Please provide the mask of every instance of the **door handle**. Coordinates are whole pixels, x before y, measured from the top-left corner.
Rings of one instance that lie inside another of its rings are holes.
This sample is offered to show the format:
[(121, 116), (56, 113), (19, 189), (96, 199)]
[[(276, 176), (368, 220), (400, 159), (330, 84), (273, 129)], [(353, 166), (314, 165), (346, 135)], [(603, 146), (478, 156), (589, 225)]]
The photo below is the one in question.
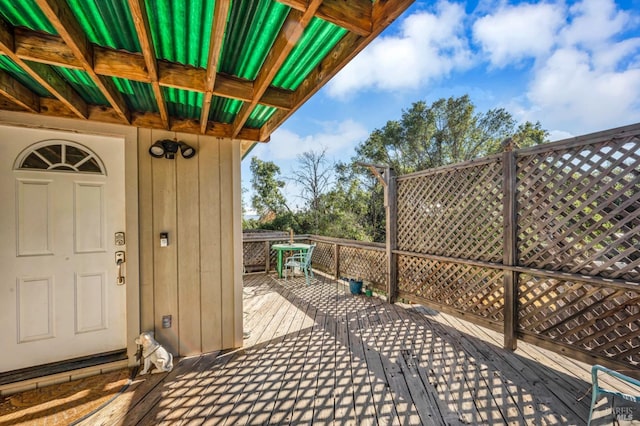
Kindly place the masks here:
[(117, 251), (115, 254), (115, 261), (118, 268), (117, 279), (117, 285), (124, 285), (125, 283), (125, 278), (122, 273), (122, 265), (124, 264), (125, 260), (125, 252), (123, 251)]

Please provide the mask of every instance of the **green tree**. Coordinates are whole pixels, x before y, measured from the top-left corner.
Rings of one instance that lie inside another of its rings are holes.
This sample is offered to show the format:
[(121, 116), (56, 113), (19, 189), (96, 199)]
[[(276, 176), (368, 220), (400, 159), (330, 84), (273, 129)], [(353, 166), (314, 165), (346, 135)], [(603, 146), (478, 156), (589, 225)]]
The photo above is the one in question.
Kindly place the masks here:
[[(442, 98), (429, 105), (422, 101), (413, 103), (410, 109), (404, 110), (400, 119), (389, 121), (380, 129), (375, 129), (366, 140), (357, 146), (354, 162), (371, 163), (393, 167), (398, 175), (405, 174), (469, 160), (501, 152), (501, 142), (511, 136), (521, 148), (545, 142), (549, 133), (542, 129), (540, 124), (527, 122), (516, 127), (516, 122), (510, 113), (502, 108), (492, 109), (483, 113), (478, 111), (467, 94), (460, 97)], [(372, 179), (369, 171), (361, 167), (357, 173), (361, 188), (371, 194), (366, 217), (370, 234), (374, 241), (383, 241), (385, 232), (383, 198), (382, 188)]]
[(254, 210), (263, 218), (273, 215), (277, 216), (288, 210), (285, 198), (281, 191), (285, 184), (283, 180), (279, 179), (280, 169), (275, 163), (268, 161), (263, 161), (254, 156), (251, 160), (250, 168), (252, 175), (251, 182), (254, 193), (251, 199), (251, 204)]
[(513, 139), (519, 148), (524, 148), (548, 142), (549, 132), (543, 129), (539, 122), (533, 123), (528, 121), (519, 125), (517, 130), (513, 137)]
[(337, 163), (334, 168), (336, 178), (334, 184), (330, 190), (320, 198), (324, 209), (324, 214), (320, 217), (319, 233), (327, 236), (368, 241), (372, 240), (372, 229), (368, 226), (371, 222), (367, 216), (368, 212), (368, 206), (371, 195), (356, 177), (356, 166), (343, 163)]
[(324, 213), (323, 196), (330, 188), (332, 181), (332, 169), (326, 157), (326, 149), (319, 151), (310, 150), (297, 156), (298, 167), (292, 172), (292, 180), (298, 184), (300, 188), (300, 193), (299, 197), (303, 200), (311, 221), (309, 232), (315, 233), (319, 233), (320, 218)]
[(516, 123), (511, 114), (502, 108), (492, 109), (484, 113), (478, 112), (467, 94), (457, 98), (439, 99), (429, 106), (423, 101), (414, 102), (409, 110), (404, 110), (400, 120), (388, 121), (383, 128), (374, 130), (368, 138), (356, 148), (356, 161), (372, 162), (392, 166), (399, 175), (469, 160), (500, 152), (502, 141), (509, 137), (516, 137), (517, 142), (527, 146), (544, 141), (548, 135), (539, 124), (525, 123), (516, 128)]

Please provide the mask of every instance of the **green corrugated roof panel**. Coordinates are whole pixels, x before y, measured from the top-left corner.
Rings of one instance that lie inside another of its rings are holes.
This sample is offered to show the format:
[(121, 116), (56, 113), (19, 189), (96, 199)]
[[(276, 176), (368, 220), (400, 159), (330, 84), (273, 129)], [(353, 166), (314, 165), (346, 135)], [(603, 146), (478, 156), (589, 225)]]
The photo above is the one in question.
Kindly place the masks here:
[(170, 115), (183, 119), (200, 119), (201, 109), (201, 105), (203, 101), (203, 93), (195, 92), (172, 88), (167, 88), (163, 88), (168, 111)]
[(65, 68), (61, 67), (53, 67), (57, 73), (61, 75), (87, 103), (99, 105), (110, 105), (102, 93), (85, 71)]
[(274, 86), (290, 90), (295, 90), (316, 66), (342, 38), (347, 32), (347, 30), (330, 23), (317, 18), (313, 18), (299, 41), (285, 61), (273, 81)]
[(286, 18), (290, 8), (273, 0), (258, 0), (254, 1), (233, 1), (226, 32), (227, 36), (222, 49), (219, 70), (245, 79), (254, 80), (264, 61), (280, 29)]
[(158, 113), (158, 107), (153, 90), (150, 84), (118, 78), (112, 78), (117, 88), (123, 95), (128, 105), (132, 110)]
[(277, 110), (277, 108), (267, 106), (263, 105), (258, 105), (252, 112), (249, 118), (246, 123), (246, 127), (256, 128), (260, 128)]
[(52, 97), (48, 91), (28, 74), (26, 73), (19, 67), (11, 59), (4, 55), (0, 55), (0, 69), (4, 70), (23, 85), (41, 97)]
[(148, 16), (150, 23), (152, 39), (156, 54), (158, 58), (204, 68), (206, 67), (213, 19), (215, 0), (155, 0), (146, 2)]
[(124, 49), (131, 52), (141, 52), (136, 31), (129, 9), (128, 0), (112, 0), (108, 1), (100, 0), (67, 0), (68, 3), (88, 37), (89, 41), (100, 46), (109, 47), (117, 49)]
[(232, 123), (236, 115), (244, 103), (240, 100), (214, 96), (213, 96), (210, 110), (209, 119), (215, 121), (223, 123)]
[(57, 34), (57, 32), (45, 16), (37, 5), (34, 0), (0, 0), (0, 15), (13, 26), (19, 26), (28, 28), (32, 30), (41, 31), (53, 34)]

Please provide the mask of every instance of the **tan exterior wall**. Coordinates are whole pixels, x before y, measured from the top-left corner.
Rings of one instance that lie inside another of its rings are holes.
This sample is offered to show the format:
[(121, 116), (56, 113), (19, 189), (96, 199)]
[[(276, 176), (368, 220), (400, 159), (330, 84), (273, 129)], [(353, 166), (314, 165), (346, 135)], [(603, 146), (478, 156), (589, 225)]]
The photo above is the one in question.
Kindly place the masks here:
[[(242, 346), (242, 270), (240, 180), (240, 141), (143, 129), (139, 129), (139, 176), (141, 311), (141, 330), (154, 330), (157, 339), (170, 348), (174, 354), (188, 355)], [(196, 157), (185, 159), (178, 154), (174, 160), (152, 158), (148, 153), (149, 146), (159, 139), (172, 139), (176, 136), (197, 149)], [(160, 247), (160, 235), (163, 231), (169, 234), (169, 247)], [(171, 314), (171, 328), (163, 328), (163, 317)]]
[[(169, 132), (69, 119), (51, 118), (29, 114), (0, 111), (0, 123), (11, 125), (120, 136), (125, 138), (125, 152), (127, 259), (126, 266), (127, 284), (127, 339), (130, 364), (135, 361), (135, 345), (132, 340), (142, 331), (153, 330), (160, 341), (171, 349), (174, 354), (187, 355), (242, 346), (242, 256), (240, 155), (241, 141)], [(197, 156), (185, 160), (178, 154), (174, 160), (152, 158), (148, 153), (149, 146), (157, 140), (176, 137), (197, 148)], [(160, 248), (159, 233), (169, 232), (169, 247)], [(172, 315), (172, 328), (162, 328), (162, 315)]]

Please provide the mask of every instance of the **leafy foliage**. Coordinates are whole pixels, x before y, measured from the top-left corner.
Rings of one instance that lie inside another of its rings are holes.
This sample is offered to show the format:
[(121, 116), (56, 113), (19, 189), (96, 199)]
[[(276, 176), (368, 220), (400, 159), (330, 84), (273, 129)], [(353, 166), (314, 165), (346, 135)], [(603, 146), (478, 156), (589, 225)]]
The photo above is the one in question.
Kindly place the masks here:
[[(385, 126), (372, 132), (367, 139), (356, 147), (356, 154), (350, 163), (328, 164), (325, 151), (308, 151), (298, 157), (298, 167), (293, 174), (293, 180), (301, 187), (300, 197), (305, 203), (303, 210), (295, 213), (288, 208), (281, 192), (285, 182), (279, 179), (280, 168), (271, 162), (264, 162), (254, 157), (251, 164), (253, 191), (252, 206), (263, 216), (262, 227), (269, 229), (293, 229), (299, 233), (309, 233), (368, 241), (385, 241), (385, 216), (383, 189), (367, 168), (357, 165), (363, 163), (391, 166), (400, 175), (499, 153), (503, 140), (510, 138), (521, 148), (546, 142), (549, 133), (538, 123), (526, 122), (517, 126), (511, 114), (502, 108), (493, 109), (479, 113), (467, 94), (457, 98), (440, 99), (429, 105), (423, 101), (414, 102), (409, 109), (404, 110), (400, 119), (388, 121)], [(269, 219), (267, 212), (276, 216)]]

